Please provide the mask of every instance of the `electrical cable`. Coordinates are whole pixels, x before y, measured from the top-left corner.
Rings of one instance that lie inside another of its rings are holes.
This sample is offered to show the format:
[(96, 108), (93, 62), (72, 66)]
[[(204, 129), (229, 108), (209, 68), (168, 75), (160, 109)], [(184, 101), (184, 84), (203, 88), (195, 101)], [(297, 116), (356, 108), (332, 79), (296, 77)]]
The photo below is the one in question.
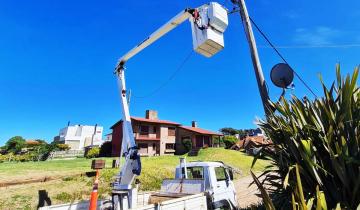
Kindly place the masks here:
[[(264, 33), (257, 25), (250, 16), (250, 20), (251, 22), (263, 37), (271, 47), (283, 61), (285, 63), (289, 65), (290, 66), (288, 62), (286, 60), (281, 54), (278, 50), (267, 37)], [(291, 68), (294, 73), (298, 78), (312, 94), (317, 98), (317, 96), (307, 83), (305, 82), (295, 70)]]
[(180, 71), (189, 59), (190, 59), (194, 52), (192, 49), (190, 52), (178, 66), (174, 72), (170, 75), (170, 77), (159, 86), (155, 89), (149, 93), (145, 95), (141, 96), (136, 96), (134, 95), (132, 96), (133, 98), (142, 99), (149, 97), (155, 94), (167, 85), (170, 81), (174, 79), (175, 77)]
[[(291, 45), (275, 46), (279, 49), (301, 49), (318, 48), (353, 48), (360, 47), (360, 44), (333, 44), (331, 45)], [(266, 45), (260, 45), (257, 47), (262, 48), (272, 48)]]

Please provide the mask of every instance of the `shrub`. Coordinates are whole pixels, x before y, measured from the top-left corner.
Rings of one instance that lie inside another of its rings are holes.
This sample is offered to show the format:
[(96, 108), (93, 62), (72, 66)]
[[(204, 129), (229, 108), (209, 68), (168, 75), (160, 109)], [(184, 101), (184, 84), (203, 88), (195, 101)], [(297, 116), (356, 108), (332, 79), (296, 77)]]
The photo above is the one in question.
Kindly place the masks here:
[(4, 155), (0, 154), (0, 163), (7, 161), (6, 156), (7, 155)]
[(181, 142), (184, 147), (186, 151), (186, 153), (190, 151), (192, 148), (192, 142), (190, 138), (185, 138), (187, 139), (182, 139), (182, 141)]
[(105, 142), (101, 145), (100, 150), (99, 156), (102, 157), (111, 157), (112, 155), (112, 142), (110, 141), (106, 141), (108, 142)]
[(94, 147), (90, 149), (85, 156), (87, 158), (94, 158), (98, 157), (100, 152), (100, 148), (98, 147)]
[(229, 148), (235, 144), (238, 140), (235, 136), (224, 136), (223, 139), (224, 145), (225, 143), (225, 148)]
[(280, 209), (290, 209), (296, 200), (301, 201), (300, 207), (304, 205), (304, 201), (314, 202), (315, 207), (321, 209), (319, 202), (319, 195), (326, 199), (327, 208), (332, 209), (339, 206), (343, 209), (356, 209), (360, 202), (360, 181), (359, 177), (360, 171), (360, 90), (357, 83), (359, 68), (356, 68), (352, 76), (348, 75), (343, 79), (340, 74), (340, 68), (338, 65), (336, 71), (337, 80), (328, 89), (321, 80), (324, 96), (313, 101), (306, 98), (301, 100), (294, 96), (289, 100), (282, 98), (280, 103), (271, 103), (271, 107), (277, 112), (267, 117), (267, 121), (261, 121), (260, 126), (274, 143), (273, 150), (263, 150), (264, 156), (272, 161), (273, 166), (267, 168), (261, 176), (265, 177), (262, 186), (269, 186), (268, 190), (273, 197), (274, 204)]
[(15, 136), (11, 138), (6, 142), (5, 147), (7, 152), (19, 153), (26, 145), (26, 143), (25, 139), (20, 136)]
[(60, 150), (61, 151), (66, 151), (70, 149), (70, 146), (66, 144), (56, 144), (56, 148)]
[(32, 161), (34, 158), (34, 156), (32, 154), (28, 153), (27, 154), (15, 155), (14, 157), (15, 161), (22, 162)]

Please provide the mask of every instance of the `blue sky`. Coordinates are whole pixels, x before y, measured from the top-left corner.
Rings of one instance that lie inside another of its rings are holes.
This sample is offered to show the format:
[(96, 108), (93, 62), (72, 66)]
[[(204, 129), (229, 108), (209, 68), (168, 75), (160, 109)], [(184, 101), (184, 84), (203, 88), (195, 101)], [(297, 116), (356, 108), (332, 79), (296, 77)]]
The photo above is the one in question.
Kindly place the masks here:
[[(28, 139), (38, 138), (50, 141), (68, 121), (75, 124), (100, 124), (109, 132), (109, 127), (121, 117), (121, 112), (115, 77), (112, 73), (118, 58), (185, 7), (194, 7), (208, 2), (187, 0), (181, 1), (93, 1), (45, 0), (21, 1), (2, 0), (0, 10), (0, 146), (13, 135), (20, 135)], [(146, 109), (158, 109), (160, 118), (174, 121), (189, 125), (192, 120), (197, 120), (200, 127), (213, 130), (228, 126), (239, 128), (247, 128), (254, 127), (254, 118), (264, 116), (247, 45), (238, 13), (229, 16), (229, 25), (225, 35), (225, 49), (214, 57), (209, 59), (194, 54), (175, 77), (163, 88), (151, 97), (141, 98), (134, 97), (147, 95), (169, 78), (179, 64), (188, 54), (192, 48), (190, 24), (186, 22), (127, 63), (127, 84), (133, 95), (131, 106), (131, 114), (135, 116), (143, 116)], [(337, 62), (341, 63), (343, 73), (352, 72), (353, 68), (360, 63), (359, 57), (360, 31), (360, 2), (355, 0), (343, 1), (312, 1), (308, 0), (298, 1), (258, 0), (248, 2), (248, 9), (251, 16), (275, 44), (281, 46), (280, 50), (292, 66), (317, 93), (322, 95), (317, 76), (320, 72), (328, 83), (334, 79), (334, 67)], [(272, 100), (278, 98), (281, 91), (271, 84), (269, 77), (271, 67), (281, 61), (266, 44), (259, 34), (255, 33), (259, 47), (260, 57)], [(296, 77), (295, 81), (296, 89), (287, 93), (299, 96), (311, 95)], [(231, 9), (229, 0), (219, 2)], [(346, 47), (337, 45), (354, 45)]]

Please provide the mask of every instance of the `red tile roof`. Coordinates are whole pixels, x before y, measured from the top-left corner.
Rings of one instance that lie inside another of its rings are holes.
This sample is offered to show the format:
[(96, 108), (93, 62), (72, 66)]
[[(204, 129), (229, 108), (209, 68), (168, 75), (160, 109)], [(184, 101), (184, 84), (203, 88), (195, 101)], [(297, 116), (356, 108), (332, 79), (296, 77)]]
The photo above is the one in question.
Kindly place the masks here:
[(222, 134), (207, 130), (196, 127), (182, 126), (179, 127), (182, 128), (186, 130), (192, 131), (200, 134), (209, 135), (215, 135), (222, 136)]
[(250, 141), (252, 141), (258, 144), (262, 144), (266, 143), (265, 140), (264, 136), (247, 136), (245, 139), (245, 140)]
[[(176, 126), (181, 124), (179, 123), (173, 122), (165, 120), (159, 120), (149, 119), (138, 117), (131, 117), (132, 121), (144, 122), (160, 124), (174, 125)], [(112, 129), (116, 126), (122, 122), (122, 120), (119, 120), (119, 121), (115, 123), (115, 124), (110, 127)]]
[(41, 143), (35, 140), (26, 140), (26, 144), (31, 145), (37, 145), (41, 144)]
[(149, 119), (137, 117), (131, 117), (132, 120), (143, 122), (155, 123), (160, 124), (165, 124), (176, 125), (180, 125), (180, 123), (178, 123), (170, 121), (165, 120), (153, 119)]

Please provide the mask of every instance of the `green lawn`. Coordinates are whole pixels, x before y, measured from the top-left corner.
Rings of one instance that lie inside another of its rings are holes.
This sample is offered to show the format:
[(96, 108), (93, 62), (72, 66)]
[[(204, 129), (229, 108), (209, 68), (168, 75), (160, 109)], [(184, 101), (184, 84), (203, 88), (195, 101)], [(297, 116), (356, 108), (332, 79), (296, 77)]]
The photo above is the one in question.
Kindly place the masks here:
[[(28, 178), (35, 178), (47, 176), (70, 175), (85, 172), (90, 170), (91, 160), (83, 158), (78, 158), (71, 160), (56, 160), (36, 162), (21, 162), (17, 163), (9, 162), (0, 163), (0, 182), (5, 181), (20, 180)], [(111, 166), (110, 159), (107, 164)]]
[[(84, 176), (74, 176), (77, 174), (84, 173), (91, 170), (90, 168), (91, 160), (80, 158), (72, 160), (58, 160), (42, 162), (8, 163), (0, 163), (0, 182), (12, 180), (20, 180), (50, 176), (62, 176), (66, 175), (68, 177), (52, 181), (14, 186), (5, 188), (0, 188), (0, 193), (5, 196), (0, 197), (0, 209), (10, 209), (26, 207), (29, 209), (35, 208), (38, 202), (38, 192), (41, 190), (46, 190), (53, 204), (73, 201), (76, 200), (88, 199), (92, 188), (93, 178)], [(143, 172), (139, 178), (141, 182), (140, 190), (155, 190), (159, 188), (163, 178), (173, 178), (175, 166), (179, 164), (179, 156), (161, 156), (159, 157), (142, 157)], [(253, 158), (240, 152), (218, 148), (202, 149), (197, 157), (187, 157), (187, 161), (193, 161), (197, 160), (206, 161), (222, 161), (242, 171), (242, 176), (248, 175)], [(100, 197), (104, 197), (108, 195), (111, 189), (110, 184), (112, 178), (120, 169), (102, 169), (101, 174), (99, 190)], [(268, 163), (260, 159), (256, 164), (253, 171), (261, 171)], [(106, 167), (111, 167), (112, 158), (106, 158)]]

